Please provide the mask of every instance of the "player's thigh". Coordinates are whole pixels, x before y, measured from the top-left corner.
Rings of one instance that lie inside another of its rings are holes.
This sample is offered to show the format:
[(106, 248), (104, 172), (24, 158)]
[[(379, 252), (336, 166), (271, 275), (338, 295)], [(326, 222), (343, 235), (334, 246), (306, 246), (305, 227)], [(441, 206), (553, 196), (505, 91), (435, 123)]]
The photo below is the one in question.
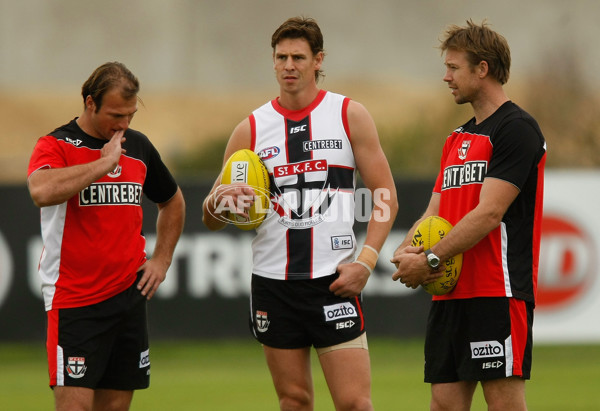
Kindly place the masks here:
[(370, 409), (369, 405), (371, 402), (371, 371), (369, 353), (368, 349), (360, 348), (346, 348), (327, 352), (319, 356), (319, 360), (326, 380), (335, 404), (341, 409), (347, 409), (344, 405), (352, 406), (352, 409)]
[(470, 411), (473, 395), (477, 386), (477, 381), (457, 381), (459, 382), (443, 383), (437, 383), (431, 384), (431, 397), (430, 410), (433, 411), (447, 410), (456, 411)]
[(310, 347), (294, 349), (283, 349), (270, 347), (263, 345), (264, 354), (270, 371), (275, 388), (279, 396), (288, 395), (300, 395), (299, 392), (309, 393), (312, 397), (312, 382), (310, 358)]
[(94, 390), (89, 388), (82, 387), (60, 386), (55, 386), (53, 390), (55, 401), (55, 411), (70, 411), (89, 410), (92, 406), (94, 398)]
[(525, 380), (519, 377), (511, 377), (485, 381), (481, 382), (486, 402), (490, 411), (499, 410), (523, 411), (527, 409), (525, 397)]

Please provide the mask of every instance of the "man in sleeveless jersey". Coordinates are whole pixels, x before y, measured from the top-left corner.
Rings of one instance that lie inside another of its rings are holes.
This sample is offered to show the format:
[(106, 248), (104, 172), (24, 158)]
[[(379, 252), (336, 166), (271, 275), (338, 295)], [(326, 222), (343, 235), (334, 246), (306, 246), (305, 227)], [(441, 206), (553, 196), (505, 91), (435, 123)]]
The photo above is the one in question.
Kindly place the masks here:
[[(111, 61), (97, 68), (82, 86), (83, 114), (38, 140), (31, 157), (28, 172), (28, 187), (33, 201), (41, 210), (41, 228), (44, 247), (39, 266), (47, 318), (47, 347), (50, 381), (54, 393), (56, 410), (128, 410), (135, 390), (149, 387), (150, 363), (146, 311), (146, 304), (164, 279), (184, 223), (185, 206), (181, 191), (157, 151), (145, 135), (128, 127), (137, 109), (139, 85), (137, 78), (121, 63)], [(141, 201), (143, 194), (158, 205), (157, 238), (151, 260), (146, 258)]]
[[(471, 103), (475, 116), (447, 137), (443, 150), (440, 169), (429, 204), (423, 216), (411, 229), (391, 260), (399, 268), (391, 277), (414, 289), (440, 276), (444, 261), (463, 252), (462, 272), (454, 290), (444, 296), (434, 296), (428, 319), (425, 347), (425, 381), (431, 383), (431, 410), (469, 410), (478, 380), (481, 384), (488, 407), (495, 410), (526, 410), (525, 381), (530, 378), (532, 350), (532, 327), (536, 290), (540, 242), (546, 144), (537, 122), (508, 98), (503, 89), (509, 75), (510, 53), (507, 41), (484, 22), (479, 25), (469, 20), (464, 27), (450, 26), (440, 47), (445, 56), (446, 73), (444, 78), (457, 104)], [(427, 250), (409, 246), (418, 222), (430, 215), (440, 215), (455, 226), (442, 240)]]
[[(388, 234), (397, 211), (396, 191), (388, 163), (380, 145), (374, 122), (364, 107), (344, 96), (319, 89), (317, 85), (324, 57), (322, 33), (316, 22), (309, 18), (290, 18), (277, 29), (272, 37), (274, 71), (280, 87), (280, 96), (257, 109), (233, 130), (225, 152), (225, 160), (238, 149), (252, 149), (260, 156), (270, 174), (272, 207), (256, 233), (253, 243), (252, 287), (250, 320), (253, 334), (262, 345), (282, 410), (312, 410), (314, 402), (310, 362), (311, 345), (315, 347), (335, 405), (337, 410), (372, 410), (370, 388), (371, 380), (361, 293), (377, 261), (378, 253)], [(217, 230), (226, 226), (223, 204), (237, 204), (237, 199), (254, 195), (252, 189), (245, 184), (221, 185), (219, 177), (204, 203), (203, 221), (210, 230)], [(356, 241), (352, 227), (354, 222), (354, 195), (357, 170), (374, 197), (373, 218), (369, 221), (365, 243), (359, 255), (355, 260)], [(238, 214), (248, 215), (238, 208)]]

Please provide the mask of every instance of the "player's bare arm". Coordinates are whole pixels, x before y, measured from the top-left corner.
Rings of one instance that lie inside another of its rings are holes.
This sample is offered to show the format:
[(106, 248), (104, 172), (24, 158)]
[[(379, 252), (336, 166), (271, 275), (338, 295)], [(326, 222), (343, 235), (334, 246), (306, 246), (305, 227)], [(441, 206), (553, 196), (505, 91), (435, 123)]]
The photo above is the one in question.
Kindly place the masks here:
[(418, 247), (414, 247), (411, 245), (413, 236), (416, 229), (420, 223), (428, 217), (438, 215), (439, 211), (439, 205), (440, 197), (438, 193), (433, 193), (431, 197), (427, 208), (423, 214), (413, 225), (409, 230), (401, 244), (397, 248), (394, 253), (394, 255), (391, 262), (397, 265), (397, 257), (402, 254), (406, 252), (410, 252), (414, 253)]
[[(386, 158), (381, 147), (375, 124), (370, 114), (362, 105), (351, 100), (347, 110), (350, 132), (350, 138), (358, 170), (365, 185), (372, 193), (374, 202), (371, 218), (368, 224), (365, 244), (378, 253), (383, 245), (396, 217), (398, 206), (395, 184)], [(339, 278), (331, 284), (330, 290), (337, 295), (344, 297), (351, 297), (359, 294), (366, 284), (370, 275), (369, 269), (359, 263), (352, 263), (338, 265)]]
[[(422, 247), (415, 247), (411, 245), (413, 236), (416, 229), (421, 222), (429, 216), (439, 215), (439, 205), (440, 197), (438, 193), (433, 193), (431, 197), (427, 208), (423, 215), (413, 225), (409, 230), (405, 238), (395, 251), (393, 256), (390, 261), (396, 266), (397, 270), (392, 276), (393, 281), (399, 280), (406, 285), (411, 284), (424, 284), (433, 281), (441, 275), (440, 273), (432, 273), (430, 268), (426, 263)], [(402, 262), (402, 271), (399, 269)], [(425, 265), (422, 264), (425, 260)]]
[[(518, 188), (508, 182), (493, 178), (486, 178), (483, 183), (478, 206), (462, 218), (448, 234), (445, 238), (432, 247), (432, 251), (444, 261), (453, 256), (468, 250), (499, 225), (507, 209), (519, 193)], [(396, 252), (392, 262), (397, 264), (398, 270), (393, 274), (392, 279), (402, 281), (407, 287), (416, 288), (422, 284), (427, 284), (436, 278), (429, 268), (422, 250), (415, 253), (415, 249), (403, 248), (407, 240), (406, 239)], [(428, 208), (426, 215), (437, 215), (437, 213), (427, 214), (439, 210), (439, 202), (437, 210)], [(414, 231), (414, 225), (407, 238), (411, 238)]]
[[(255, 194), (252, 188), (243, 184), (235, 184), (235, 188), (229, 187), (225, 187), (220, 183), (221, 179), (221, 175), (219, 175), (216, 180), (209, 194), (205, 199), (203, 203), (203, 222), (208, 229), (212, 231), (222, 229), (226, 224), (223, 220), (215, 217), (216, 209), (216, 205), (223, 201), (225, 196), (230, 197), (230, 204), (238, 204), (237, 197), (242, 195), (245, 199)], [(223, 162), (223, 167), (228, 159), (234, 152), (243, 149), (250, 149), (251, 145), (251, 128), (249, 119), (245, 118), (234, 130), (230, 138), (225, 151)], [(245, 217), (247, 216), (241, 209), (239, 214)]]
[(490, 232), (500, 224), (504, 215), (520, 191), (517, 187), (506, 181), (494, 178), (486, 178), (481, 188), (479, 203), (474, 209), (463, 217), (454, 227), (443, 240), (432, 247), (432, 251), (444, 261), (449, 258), (471, 248)]
[(156, 233), (157, 237), (152, 257), (143, 264), (139, 269), (143, 273), (137, 287), (147, 299), (151, 299), (160, 285), (166, 277), (166, 273), (171, 264), (176, 244), (182, 232), (185, 218), (185, 201), (180, 188), (171, 199), (166, 202), (157, 204), (158, 210), (158, 214), (156, 226)]
[(112, 171), (117, 167), (120, 157), (125, 151), (122, 147), (122, 143), (126, 140), (123, 136), (125, 130), (121, 130), (116, 132), (113, 136), (104, 146), (101, 150), (101, 156), (99, 159), (89, 163), (73, 166), (61, 168), (48, 168), (38, 170), (31, 174), (28, 180), (28, 187), (34, 204), (39, 207), (50, 206), (60, 204), (68, 200), (82, 190), (105, 175)]

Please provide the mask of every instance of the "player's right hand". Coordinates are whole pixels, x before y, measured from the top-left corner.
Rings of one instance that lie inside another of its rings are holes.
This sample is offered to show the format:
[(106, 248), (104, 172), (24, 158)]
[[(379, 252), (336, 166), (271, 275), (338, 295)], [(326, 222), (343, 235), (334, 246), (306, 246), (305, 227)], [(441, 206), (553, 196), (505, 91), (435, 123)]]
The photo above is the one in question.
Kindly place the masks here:
[(222, 211), (226, 211), (240, 216), (246, 218), (248, 217), (248, 212), (250, 208), (256, 200), (257, 196), (253, 188), (246, 184), (242, 183), (233, 183), (231, 184), (222, 184), (216, 187), (215, 191), (213, 194), (213, 205), (214, 209), (217, 214), (222, 214)]
[(118, 166), (120, 157), (123, 153), (124, 155), (126, 151), (122, 146), (126, 139), (125, 140), (124, 134), (125, 130), (120, 130), (115, 133), (107, 143), (102, 147), (101, 152), (101, 158), (106, 158), (110, 160), (110, 167), (109, 171), (114, 170)]

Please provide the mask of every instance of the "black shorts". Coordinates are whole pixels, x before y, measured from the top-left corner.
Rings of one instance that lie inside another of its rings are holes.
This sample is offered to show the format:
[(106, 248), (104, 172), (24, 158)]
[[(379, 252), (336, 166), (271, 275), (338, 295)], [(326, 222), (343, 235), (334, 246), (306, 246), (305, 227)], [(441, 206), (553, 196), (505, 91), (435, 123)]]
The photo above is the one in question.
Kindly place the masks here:
[(291, 349), (313, 346), (317, 348), (328, 347), (352, 340), (364, 333), (365, 327), (361, 297), (343, 298), (335, 296), (329, 289), (330, 284), (339, 276), (335, 274), (330, 276), (305, 280), (275, 280), (253, 275), (251, 285), (250, 327), (256, 339), (268, 347)]
[(495, 297), (438, 301), (433, 302), (429, 314), (425, 346), (425, 382), (434, 383), (444, 383), (460, 381), (479, 381), (518, 376), (524, 379), (530, 379), (532, 351), (533, 304), (514, 298)]
[(55, 309), (48, 311), (47, 346), (50, 380), (50, 386), (75, 386), (79, 387), (127, 390), (143, 389), (149, 386), (150, 366), (146, 308), (147, 300), (136, 287), (140, 274), (138, 278), (130, 288), (119, 294), (99, 303), (82, 307), (62, 309)]

